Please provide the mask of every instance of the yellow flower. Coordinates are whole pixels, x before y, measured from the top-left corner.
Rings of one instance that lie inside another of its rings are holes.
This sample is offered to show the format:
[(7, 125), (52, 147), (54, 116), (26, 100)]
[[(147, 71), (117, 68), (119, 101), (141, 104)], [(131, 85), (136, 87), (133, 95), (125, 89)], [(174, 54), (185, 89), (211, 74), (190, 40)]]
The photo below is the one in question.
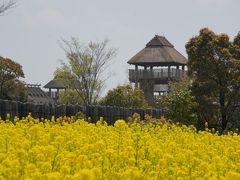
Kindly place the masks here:
[(114, 124), (115, 127), (127, 127), (126, 122), (123, 120), (117, 120)]
[(225, 179), (228, 180), (240, 180), (240, 173), (236, 172), (228, 171), (230, 172), (227, 172)]
[(84, 169), (82, 170), (78, 173), (73, 176), (73, 180), (94, 180), (95, 179), (95, 175), (92, 171), (87, 169)]
[(240, 136), (235, 133), (231, 133), (221, 136), (204, 131), (196, 132), (194, 128), (185, 126), (165, 124), (142, 124), (135, 122), (128, 125), (124, 120), (118, 120), (113, 126), (109, 126), (103, 121), (98, 122), (97, 125), (89, 123), (83, 120), (74, 120), (67, 117), (61, 118), (57, 118), (56, 121), (44, 119), (39, 120), (29, 116), (21, 120), (16, 117), (14, 123), (6, 121), (0, 120), (0, 179), (90, 179), (178, 179), (240, 179), (239, 171), (240, 145)]

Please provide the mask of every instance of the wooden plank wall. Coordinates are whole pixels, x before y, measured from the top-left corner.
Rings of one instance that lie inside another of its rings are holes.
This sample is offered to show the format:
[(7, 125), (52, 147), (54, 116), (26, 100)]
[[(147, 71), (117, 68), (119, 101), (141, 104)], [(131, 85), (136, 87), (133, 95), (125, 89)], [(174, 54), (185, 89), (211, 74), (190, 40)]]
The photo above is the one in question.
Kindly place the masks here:
[(159, 118), (164, 115), (164, 111), (161, 109), (130, 109), (121, 107), (101, 106), (91, 106), (69, 105), (37, 105), (30, 103), (24, 103), (13, 101), (4, 100), (0, 100), (0, 115), (1, 119), (6, 120), (8, 113), (12, 120), (16, 116), (20, 118), (25, 117), (30, 113), (32, 114), (32, 117), (37, 118), (51, 119), (52, 116), (56, 117), (54, 118), (67, 116), (68, 117), (75, 116), (77, 112), (82, 112), (86, 117), (91, 118), (91, 122), (97, 122), (102, 116), (106, 120), (108, 124), (114, 124), (115, 121), (119, 119), (128, 120), (128, 117), (131, 117), (135, 113), (140, 114), (142, 120), (147, 114), (155, 118)]

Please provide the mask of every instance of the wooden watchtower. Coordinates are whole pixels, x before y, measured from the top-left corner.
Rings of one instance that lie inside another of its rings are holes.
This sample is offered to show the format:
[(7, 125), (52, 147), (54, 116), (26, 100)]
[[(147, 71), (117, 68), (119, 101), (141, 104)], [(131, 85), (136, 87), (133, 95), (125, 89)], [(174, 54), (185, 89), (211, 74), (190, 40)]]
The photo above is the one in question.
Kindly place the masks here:
[(163, 36), (156, 35), (151, 41), (146, 44), (146, 47), (139, 52), (128, 61), (128, 64), (135, 65), (135, 69), (129, 69), (129, 79), (131, 83), (135, 83), (135, 87), (138, 87), (142, 89), (149, 104), (155, 106), (155, 95), (159, 95), (169, 91), (168, 81), (178, 81), (184, 76), (185, 72), (185, 67), (187, 63), (187, 59), (175, 49), (173, 45)]

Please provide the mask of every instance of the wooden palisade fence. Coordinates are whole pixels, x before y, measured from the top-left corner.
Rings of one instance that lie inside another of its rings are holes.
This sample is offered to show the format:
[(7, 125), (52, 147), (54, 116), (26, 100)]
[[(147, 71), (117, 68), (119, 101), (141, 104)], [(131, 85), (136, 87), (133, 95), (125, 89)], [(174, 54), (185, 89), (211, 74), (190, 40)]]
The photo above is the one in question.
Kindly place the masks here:
[(119, 119), (123, 119), (127, 121), (129, 116), (130, 117), (135, 113), (140, 114), (142, 120), (147, 113), (154, 118), (160, 118), (163, 114), (163, 110), (159, 109), (130, 109), (121, 107), (101, 106), (91, 106), (69, 105), (37, 105), (30, 103), (25, 103), (13, 101), (4, 100), (0, 100), (0, 115), (1, 119), (5, 120), (7, 118), (7, 114), (9, 114), (12, 120), (16, 116), (20, 118), (25, 117), (30, 113), (35, 118), (40, 118), (49, 119), (53, 116), (58, 117), (68, 116), (66, 117), (75, 116), (77, 112), (82, 112), (87, 118), (91, 118), (91, 122), (95, 122), (102, 117), (106, 120), (108, 124), (114, 124), (115, 121)]

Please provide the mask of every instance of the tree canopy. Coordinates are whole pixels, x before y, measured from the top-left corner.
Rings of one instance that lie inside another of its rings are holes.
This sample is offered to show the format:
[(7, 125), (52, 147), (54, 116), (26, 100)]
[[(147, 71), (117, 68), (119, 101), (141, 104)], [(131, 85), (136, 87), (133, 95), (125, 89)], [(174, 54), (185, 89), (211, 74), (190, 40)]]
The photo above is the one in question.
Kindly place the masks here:
[(24, 74), (21, 65), (15, 62), (8, 58), (6, 58), (0, 57), (0, 99), (4, 99), (15, 100), (25, 101), (27, 96), (26, 89), (22, 82), (18, 79), (24, 77)]
[(121, 85), (111, 90), (109, 90), (107, 94), (100, 102), (101, 105), (110, 106), (116, 106), (130, 108), (147, 108), (149, 107), (145, 99), (145, 97), (143, 91), (137, 88), (132, 88), (132, 86), (128, 85)]
[(112, 48), (108, 48), (108, 40), (103, 40), (105, 41), (99, 43), (91, 42), (86, 45), (82, 45), (76, 38), (73, 38), (69, 41), (64, 40), (62, 46), (66, 54), (68, 61), (67, 63), (63, 63), (61, 67), (56, 70), (55, 74), (55, 78), (63, 80), (66, 84), (68, 88), (73, 89), (77, 92), (78, 96), (85, 106), (86, 105), (95, 104), (97, 101), (104, 84), (105, 79), (103, 78), (102, 74), (108, 65), (110, 61), (116, 54), (116, 49)]
[(188, 74), (192, 80), (192, 85), (191, 90), (199, 105), (198, 108), (198, 117), (200, 122), (210, 121), (214, 118), (215, 123), (220, 122), (223, 130), (227, 127), (227, 123), (232, 119), (232, 115), (235, 108), (235, 105), (240, 98), (240, 35), (239, 32), (232, 42), (229, 38), (227, 34), (217, 34), (206, 28), (200, 30), (199, 35), (190, 39), (186, 46), (188, 57)]
[(77, 91), (74, 89), (68, 88), (63, 91), (60, 91), (58, 95), (58, 100), (56, 101), (60, 104), (71, 104), (73, 105), (78, 104), (82, 105), (83, 103), (81, 99), (78, 95)]
[(190, 80), (188, 77), (184, 77), (180, 82), (170, 82), (169, 85), (171, 90), (170, 92), (159, 97), (157, 101), (158, 105), (162, 108), (166, 110), (166, 117), (176, 122), (178, 122), (189, 125), (192, 124), (192, 125), (196, 125), (197, 116), (196, 111), (197, 103), (195, 98), (192, 94), (190, 87)]

